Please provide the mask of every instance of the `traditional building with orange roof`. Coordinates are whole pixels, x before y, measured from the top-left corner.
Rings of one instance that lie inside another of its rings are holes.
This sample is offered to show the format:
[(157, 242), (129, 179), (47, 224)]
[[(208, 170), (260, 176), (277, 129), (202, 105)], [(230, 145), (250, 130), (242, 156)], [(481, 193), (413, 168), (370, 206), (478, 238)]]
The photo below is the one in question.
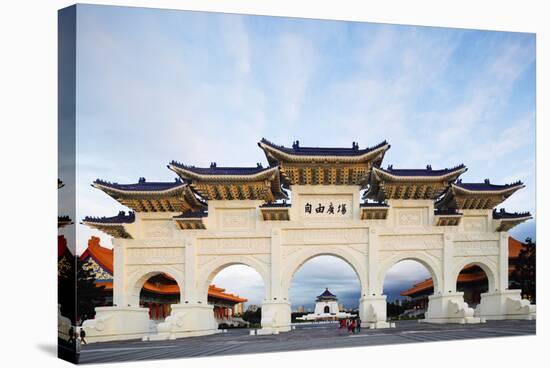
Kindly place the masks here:
[[(140, 306), (148, 308), (151, 320), (162, 321), (171, 314), (171, 305), (180, 303), (180, 289), (176, 282), (170, 275), (162, 273), (151, 278), (145, 282), (140, 293)], [(113, 279), (113, 249), (107, 248), (100, 245), (100, 238), (93, 236), (88, 240), (88, 248), (79, 256), (83, 263), (82, 267), (90, 271), (95, 277), (96, 286), (104, 286), (105, 295), (105, 306), (112, 305)], [(247, 323), (239, 317), (243, 312), (247, 299), (226, 292), (226, 289), (211, 284), (208, 289), (208, 304), (213, 305), (214, 315), (219, 324), (232, 325), (246, 325)]]

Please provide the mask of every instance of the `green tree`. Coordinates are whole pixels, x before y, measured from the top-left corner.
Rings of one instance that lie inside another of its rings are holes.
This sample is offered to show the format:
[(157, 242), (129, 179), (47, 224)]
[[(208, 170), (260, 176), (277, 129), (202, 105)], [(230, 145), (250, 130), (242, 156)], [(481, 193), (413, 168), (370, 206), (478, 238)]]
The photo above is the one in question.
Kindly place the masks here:
[(242, 316), (243, 320), (247, 321), (248, 322), (252, 325), (259, 325), (261, 322), (261, 308), (259, 308), (255, 311), (250, 311), (248, 310), (244, 312)]
[(95, 314), (95, 307), (98, 306), (104, 305), (105, 301), (104, 286), (97, 286), (95, 283), (95, 275), (91, 269), (82, 266), (85, 264), (78, 257), (77, 262), (78, 271), (77, 274), (77, 310), (80, 321), (94, 318)]
[(515, 289), (522, 289), (522, 297), (529, 299), (531, 302), (536, 303), (536, 243), (530, 238), (526, 238), (525, 243), (518, 256), (515, 267), (510, 276), (510, 288)]
[(397, 317), (403, 313), (405, 309), (400, 305), (394, 302), (389, 302), (391, 303), (387, 303), (387, 316), (391, 318), (393, 318)]
[(64, 256), (58, 259), (58, 303), (61, 307), (61, 315), (70, 319), (72, 324), (75, 324), (76, 316), (75, 312), (76, 296), (75, 267), (76, 258), (67, 252)]

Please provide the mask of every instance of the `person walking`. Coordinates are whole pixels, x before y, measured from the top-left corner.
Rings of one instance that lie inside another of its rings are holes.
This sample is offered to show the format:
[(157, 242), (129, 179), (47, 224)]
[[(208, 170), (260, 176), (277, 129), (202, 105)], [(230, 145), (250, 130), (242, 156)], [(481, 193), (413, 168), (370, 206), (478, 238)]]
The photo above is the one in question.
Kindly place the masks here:
[(70, 345), (71, 344), (75, 341), (73, 340), (74, 338), (74, 329), (72, 326), (69, 328), (68, 335), (69, 336), (67, 341)]
[(80, 335), (81, 341), (83, 344), (87, 344), (87, 343), (85, 339), (86, 334), (84, 330), (81, 327), (80, 331)]
[(354, 322), (351, 318), (348, 326), (348, 334), (353, 333), (354, 333)]
[(342, 330), (346, 328), (346, 321), (345, 319), (341, 319), (339, 322), (339, 336), (343, 335), (342, 334)]
[(357, 318), (356, 323), (356, 329), (359, 334), (361, 330), (361, 320), (358, 316)]
[(81, 340), (76, 331), (74, 332), (75, 350), (75, 364), (78, 364), (81, 350)]

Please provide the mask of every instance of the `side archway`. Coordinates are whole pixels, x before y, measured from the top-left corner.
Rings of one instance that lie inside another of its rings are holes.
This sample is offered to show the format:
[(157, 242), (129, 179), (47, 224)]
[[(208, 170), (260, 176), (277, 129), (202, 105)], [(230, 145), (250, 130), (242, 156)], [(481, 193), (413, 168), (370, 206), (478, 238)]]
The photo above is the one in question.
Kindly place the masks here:
[(139, 306), (140, 294), (143, 287), (148, 280), (153, 277), (162, 274), (168, 275), (174, 279), (178, 286), (180, 291), (180, 301), (181, 299), (181, 292), (183, 289), (183, 270), (178, 270), (172, 267), (160, 266), (153, 267), (149, 267), (138, 270), (129, 276), (127, 281), (128, 293), (128, 304), (131, 306)]
[(199, 274), (202, 275), (197, 282), (199, 300), (206, 302), (208, 295), (208, 288), (212, 281), (219, 272), (228, 267), (235, 265), (242, 265), (250, 267), (260, 275), (264, 283), (265, 289), (265, 299), (269, 299), (271, 295), (271, 288), (269, 270), (267, 265), (254, 257), (250, 256), (226, 256), (218, 258), (199, 269)]
[(470, 259), (465, 259), (456, 264), (452, 276), (453, 283), (456, 289), (457, 282), (460, 273), (465, 267), (470, 265), (477, 266), (483, 270), (487, 277), (488, 287), (488, 292), (493, 292), (498, 291), (497, 284), (497, 278), (498, 274), (497, 269), (497, 264), (486, 259), (474, 258), (468, 258)]
[(394, 255), (382, 261), (379, 267), (376, 283), (374, 288), (375, 292), (375, 296), (379, 296), (383, 294), (383, 286), (386, 275), (391, 268), (398, 263), (406, 260), (415, 261), (423, 265), (427, 269), (431, 276), (433, 281), (434, 295), (441, 294), (442, 278), (442, 273), (441, 268), (435, 259), (426, 254), (414, 252), (407, 252)]

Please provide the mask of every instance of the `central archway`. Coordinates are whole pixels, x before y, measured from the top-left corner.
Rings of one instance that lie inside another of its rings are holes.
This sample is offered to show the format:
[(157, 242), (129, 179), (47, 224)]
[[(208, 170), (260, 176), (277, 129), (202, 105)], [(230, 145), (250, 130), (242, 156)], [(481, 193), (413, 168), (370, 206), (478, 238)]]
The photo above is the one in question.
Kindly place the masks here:
[(301, 262), (292, 276), (288, 290), (288, 300), (291, 304), (291, 321), (294, 323), (307, 321), (311, 322), (332, 321), (343, 318), (348, 318), (359, 314), (358, 309), (361, 296), (361, 281), (358, 273), (351, 264), (341, 257), (326, 253), (309, 257)]
[(314, 258), (324, 256), (328, 256), (335, 257), (343, 261), (352, 268), (356, 275), (360, 285), (360, 289), (362, 293), (367, 288), (366, 271), (366, 261), (361, 260), (359, 256), (348, 250), (340, 247), (325, 247), (321, 248), (317, 247), (310, 247), (311, 249), (305, 249), (291, 254), (285, 261), (286, 266), (283, 270), (282, 275), (282, 280), (281, 285), (284, 297), (284, 300), (289, 300), (289, 290), (295, 274), (305, 263)]

